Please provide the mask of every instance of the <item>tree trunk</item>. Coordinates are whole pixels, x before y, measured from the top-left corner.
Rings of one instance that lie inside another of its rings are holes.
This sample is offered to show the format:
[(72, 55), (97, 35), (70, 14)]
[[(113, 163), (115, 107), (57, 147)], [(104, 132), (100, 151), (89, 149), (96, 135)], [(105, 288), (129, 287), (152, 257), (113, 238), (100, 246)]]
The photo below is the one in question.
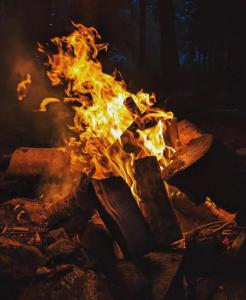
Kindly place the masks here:
[(178, 58), (178, 54), (176, 40), (176, 36), (174, 18), (174, 9), (173, 5), (172, 0), (158, 0), (159, 20), (160, 24), (161, 44), (161, 70), (165, 80), (166, 84), (175, 85), (177, 80), (177, 74), (179, 63)]

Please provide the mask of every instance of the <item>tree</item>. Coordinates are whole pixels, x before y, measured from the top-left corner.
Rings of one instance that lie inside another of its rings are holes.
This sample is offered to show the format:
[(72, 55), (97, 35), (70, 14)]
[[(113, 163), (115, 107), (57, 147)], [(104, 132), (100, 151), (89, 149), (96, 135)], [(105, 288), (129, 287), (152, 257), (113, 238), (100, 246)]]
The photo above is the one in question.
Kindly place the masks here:
[(175, 85), (177, 81), (179, 63), (178, 58), (178, 53), (176, 41), (176, 35), (174, 17), (174, 9), (173, 5), (172, 0), (158, 0), (159, 20), (160, 25), (161, 45), (161, 60), (162, 72), (166, 83), (170, 85)]
[(139, 66), (142, 70), (144, 68), (146, 57), (146, 0), (140, 0), (139, 3), (140, 13), (139, 24), (140, 28), (139, 45)]

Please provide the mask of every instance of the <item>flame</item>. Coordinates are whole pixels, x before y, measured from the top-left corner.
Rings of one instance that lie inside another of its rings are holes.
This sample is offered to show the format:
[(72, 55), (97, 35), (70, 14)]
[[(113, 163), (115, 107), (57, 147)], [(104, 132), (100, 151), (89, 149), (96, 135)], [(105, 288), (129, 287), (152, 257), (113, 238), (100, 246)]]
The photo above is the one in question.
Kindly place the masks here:
[(100, 52), (107, 49), (108, 44), (100, 43), (101, 38), (96, 29), (73, 23), (75, 29), (70, 35), (51, 39), (56, 50), (53, 54), (46, 51), (42, 45), (38, 44), (38, 50), (46, 55), (48, 59), (47, 64), (48, 68), (47, 75), (53, 86), (64, 86), (65, 97), (61, 100), (54, 98), (45, 98), (40, 106), (40, 111), (45, 111), (49, 103), (55, 102), (72, 103), (74, 112), (74, 123), (68, 126), (74, 135), (66, 140), (66, 148), (70, 155), (73, 166), (78, 170), (85, 172), (94, 178), (101, 179), (111, 175), (122, 176), (132, 189), (135, 195), (134, 164), (135, 159), (150, 155), (155, 155), (163, 169), (170, 161), (170, 155), (174, 150), (167, 147), (164, 140), (166, 128), (166, 120), (173, 118), (173, 114), (151, 107), (156, 101), (154, 94), (150, 94), (140, 91), (135, 94), (128, 91), (125, 82), (121, 80), (117, 80), (115, 76), (104, 73), (103, 68), (97, 57)]
[(23, 80), (18, 84), (17, 89), (18, 100), (21, 101), (22, 101), (26, 98), (27, 94), (27, 86), (31, 84), (32, 83), (31, 80), (31, 75), (29, 74), (28, 73), (26, 79)]

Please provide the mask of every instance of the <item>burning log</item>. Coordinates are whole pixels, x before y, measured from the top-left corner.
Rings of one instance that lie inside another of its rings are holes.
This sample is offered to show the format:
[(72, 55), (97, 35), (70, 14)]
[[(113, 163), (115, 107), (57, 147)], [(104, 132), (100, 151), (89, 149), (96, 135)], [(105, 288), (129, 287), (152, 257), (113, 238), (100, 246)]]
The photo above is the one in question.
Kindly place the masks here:
[(176, 176), (176, 174), (179, 175), (182, 171), (187, 169), (189, 167), (194, 164), (202, 158), (209, 150), (213, 142), (213, 136), (209, 134), (204, 134), (192, 140), (189, 143), (177, 151), (173, 157), (173, 161), (164, 169), (162, 173), (162, 177), (163, 179), (168, 181), (168, 179)]
[(187, 120), (183, 120), (177, 123), (179, 124), (177, 124), (180, 140), (182, 145), (186, 145), (193, 139), (200, 137), (202, 134), (201, 130), (194, 124), (190, 122)]
[(130, 189), (122, 178), (113, 177), (108, 179), (98, 180), (93, 180), (93, 185), (98, 198), (97, 204), (100, 215), (114, 238), (119, 244), (125, 256), (135, 257), (143, 255), (149, 252), (155, 248), (155, 243), (147, 223), (141, 213), (134, 198), (133, 197)]
[(167, 142), (168, 145), (175, 149), (179, 149), (180, 148), (182, 144), (181, 143), (180, 137), (178, 123), (177, 125), (177, 120), (176, 118), (172, 118), (174, 119), (167, 120), (167, 132), (166, 136)]
[(160, 168), (156, 157), (144, 157), (146, 158), (135, 160), (135, 175), (137, 187), (137, 191), (138, 195), (141, 200), (141, 209), (145, 218), (146, 219), (157, 242), (159, 247), (165, 247), (169, 245), (173, 242), (181, 238), (181, 232), (174, 213), (170, 204), (167, 193), (162, 181)]

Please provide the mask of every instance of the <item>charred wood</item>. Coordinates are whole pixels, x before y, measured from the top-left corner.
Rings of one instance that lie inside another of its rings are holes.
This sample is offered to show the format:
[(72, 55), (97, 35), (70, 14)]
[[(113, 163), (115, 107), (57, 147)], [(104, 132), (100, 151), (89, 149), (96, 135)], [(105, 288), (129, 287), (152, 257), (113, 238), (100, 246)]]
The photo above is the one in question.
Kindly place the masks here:
[(32, 300), (37, 299), (44, 300), (48, 299), (53, 300), (61, 299), (62, 300), (78, 299), (83, 300), (112, 300), (112, 296), (110, 294), (105, 277), (103, 275), (94, 273), (93, 271), (86, 271), (81, 269), (74, 265), (60, 265), (55, 272), (48, 272), (45, 276), (45, 274), (34, 280), (25, 290), (20, 297), (19, 300)]
[(14, 278), (31, 277), (35, 274), (37, 267), (41, 264), (44, 259), (44, 256), (38, 248), (18, 242), (15, 240), (8, 238), (0, 237), (0, 271), (2, 274), (6, 274), (10, 277)]
[(146, 158), (135, 160), (135, 175), (137, 187), (137, 191), (138, 195), (141, 200), (141, 209), (145, 218), (146, 219), (155, 238), (157, 242), (159, 247), (165, 247), (169, 245), (173, 242), (177, 240), (181, 237), (181, 232), (171, 205), (168, 198), (167, 192), (163, 184), (161, 177), (161, 173), (159, 165), (156, 157), (144, 157)]
[(150, 295), (150, 285), (149, 281), (146, 276), (141, 269), (137, 265), (130, 261), (120, 260), (115, 265), (111, 272), (110, 276), (114, 287), (113, 291), (117, 299), (123, 300), (127, 299), (128, 300), (138, 300), (149, 299)]
[(89, 260), (93, 262), (98, 267), (103, 270), (106, 270), (111, 267), (112, 263), (115, 261), (114, 246), (114, 242), (102, 221), (97, 223), (90, 221), (84, 230), (77, 234), (77, 241), (79, 246), (85, 253)]
[(152, 284), (151, 292), (153, 300), (181, 300), (185, 299), (185, 294), (183, 285), (182, 280), (182, 269), (183, 255), (178, 253), (160, 252), (158, 253), (150, 253), (144, 256), (143, 260), (143, 264), (145, 272)]
[(237, 157), (218, 141), (214, 141), (210, 149), (203, 157), (188, 168), (168, 179), (167, 182), (173, 185), (183, 192), (193, 201), (199, 204), (204, 202), (207, 196), (208, 196), (219, 206), (230, 212), (234, 213), (239, 210), (239, 221), (242, 222), (246, 214), (246, 204), (245, 206), (246, 190), (245, 185), (246, 171), (241, 164)]
[(93, 180), (93, 185), (98, 198), (97, 204), (99, 212), (102, 218), (113, 237), (119, 244), (125, 256), (137, 257), (147, 253), (155, 248), (155, 243), (149, 227), (141, 213), (134, 198), (133, 197), (130, 189), (122, 178), (113, 177), (108, 179), (98, 180)]

